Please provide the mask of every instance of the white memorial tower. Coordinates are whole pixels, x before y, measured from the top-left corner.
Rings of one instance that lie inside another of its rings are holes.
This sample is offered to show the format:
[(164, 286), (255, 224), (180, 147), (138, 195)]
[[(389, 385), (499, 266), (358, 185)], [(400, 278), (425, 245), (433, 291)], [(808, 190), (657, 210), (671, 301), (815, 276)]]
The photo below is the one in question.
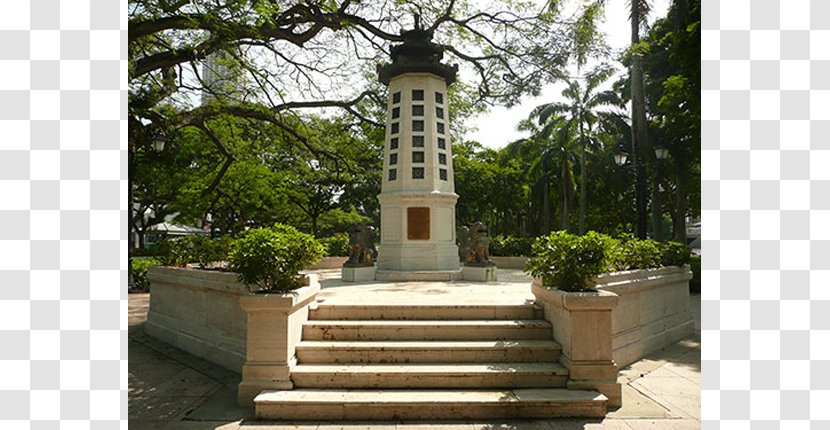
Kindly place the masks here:
[(447, 88), (455, 79), (458, 67), (441, 63), (443, 48), (431, 42), (432, 32), (420, 28), (416, 29), (402, 33), (403, 43), (391, 48), (392, 63), (378, 65), (379, 80), (388, 86), (389, 93), (381, 194), (378, 196), (381, 207), (381, 235), (378, 253), (376, 280), (461, 280), (455, 224), (455, 207), (458, 196), (455, 192), (451, 150)]

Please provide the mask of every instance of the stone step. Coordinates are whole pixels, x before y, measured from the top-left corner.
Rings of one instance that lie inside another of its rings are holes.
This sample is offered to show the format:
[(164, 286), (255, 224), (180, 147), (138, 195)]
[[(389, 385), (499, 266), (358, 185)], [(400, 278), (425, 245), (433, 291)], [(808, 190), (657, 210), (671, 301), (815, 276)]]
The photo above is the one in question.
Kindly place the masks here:
[(447, 420), (577, 417), (600, 418), (606, 415), (607, 398), (598, 392), (561, 389), (468, 390), (322, 390), (297, 389), (288, 391), (264, 391), (255, 398), (257, 419), (286, 420), (325, 420), (332, 421), (355, 420)]
[(296, 348), (298, 360), (302, 364), (341, 363), (449, 363), (466, 362), (470, 363), (483, 362), (558, 362), (562, 346), (552, 340), (490, 340), (486, 341), (311, 341), (301, 341)]
[(543, 312), (538, 306), (531, 304), (515, 305), (373, 305), (330, 304), (317, 303), (311, 308), (309, 319), (314, 320), (495, 320), (531, 319), (543, 318)]
[(373, 364), (369, 365), (353, 364), (298, 364), (291, 369), (291, 379), (296, 388), (346, 388), (357, 389), (380, 388), (459, 388), (463, 387), (480, 388), (542, 388), (565, 387), (568, 377), (568, 370), (558, 363), (503, 363), (426, 364)]
[(433, 321), (409, 320), (401, 321), (389, 320), (351, 320), (347, 321), (309, 321), (303, 324), (302, 340), (336, 340), (340, 341), (357, 340), (400, 340), (491, 340), (552, 339), (552, 329), (550, 323), (544, 320), (459, 320)]

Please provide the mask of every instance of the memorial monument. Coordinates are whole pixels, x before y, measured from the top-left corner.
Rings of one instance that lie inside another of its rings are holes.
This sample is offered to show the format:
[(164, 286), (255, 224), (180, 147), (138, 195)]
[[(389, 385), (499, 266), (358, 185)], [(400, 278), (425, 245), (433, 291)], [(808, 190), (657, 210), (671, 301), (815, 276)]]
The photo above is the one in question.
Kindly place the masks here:
[(458, 66), (442, 64), (443, 48), (432, 42), (432, 32), (419, 28), (416, 23), (416, 29), (402, 33), (403, 43), (391, 48), (392, 63), (378, 66), (379, 80), (389, 87), (389, 93), (382, 188), (378, 197), (381, 207), (381, 234), (376, 276), (377, 280), (460, 280), (462, 275), (460, 268), (455, 235), (455, 205), (458, 197), (454, 190), (452, 156), (449, 129), (447, 86), (455, 81)]

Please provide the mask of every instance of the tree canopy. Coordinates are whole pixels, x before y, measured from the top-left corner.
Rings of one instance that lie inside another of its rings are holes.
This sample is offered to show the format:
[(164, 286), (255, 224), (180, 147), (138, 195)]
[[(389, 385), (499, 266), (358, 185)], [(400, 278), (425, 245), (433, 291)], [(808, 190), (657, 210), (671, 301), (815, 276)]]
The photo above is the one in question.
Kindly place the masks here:
[[(150, 226), (174, 214), (183, 222), (230, 234), (281, 221), (322, 237), (343, 230), (354, 221), (378, 224), (386, 90), (376, 77), (375, 66), (388, 60), (390, 47), (401, 40), (401, 32), (418, 25), (434, 32), (434, 40), (445, 48), (445, 62), (460, 64), (463, 73), (448, 91), (459, 226), (483, 220), (495, 235), (537, 236), (558, 229), (596, 230), (610, 234), (635, 230), (636, 210), (632, 170), (613, 163), (618, 144), (633, 148), (632, 123), (624, 105), (632, 100), (629, 75), (609, 86), (603, 83), (613, 74), (602, 33), (597, 30), (605, 1), (578, 2), (572, 14), (556, 0), (540, 7), (531, 2), (500, 0), (487, 4), (453, 0), (408, 2), (389, 0), (355, 2), (350, 0), (283, 1), (253, 0), (130, 0), (129, 5), (129, 162), (133, 213), (131, 227), (141, 235)], [(641, 40), (616, 60), (627, 68), (635, 51), (641, 56), (647, 139), (671, 149), (659, 179), (654, 176), (651, 205), (673, 222), (675, 238), (683, 238), (682, 218), (699, 215), (700, 113), (699, 77), (700, 1), (674, 1), (667, 16), (647, 26), (641, 19), (636, 25), (644, 31)], [(493, 104), (515, 105), (526, 95), (539, 95), (543, 86), (554, 81), (567, 83), (563, 94), (538, 107), (519, 127), (530, 136), (491, 150), (467, 139), (464, 120)], [(162, 137), (167, 143), (163, 151), (155, 152), (151, 143)], [(651, 165), (656, 165), (652, 155), (642, 154)], [(579, 76), (570, 76), (575, 64)]]

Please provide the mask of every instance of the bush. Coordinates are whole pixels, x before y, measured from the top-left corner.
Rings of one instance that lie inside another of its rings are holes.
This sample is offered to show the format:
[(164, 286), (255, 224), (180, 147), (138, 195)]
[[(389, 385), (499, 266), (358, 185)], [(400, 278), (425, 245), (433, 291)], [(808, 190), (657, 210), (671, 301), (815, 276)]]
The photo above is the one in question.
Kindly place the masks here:
[(325, 248), (325, 255), (333, 257), (345, 257), (349, 255), (349, 235), (342, 233), (320, 239), (320, 241)]
[(534, 243), (532, 249), (534, 255), (527, 263), (526, 270), (536, 277), (542, 277), (544, 286), (548, 288), (556, 288), (566, 291), (579, 291), (589, 288), (595, 277), (606, 270), (608, 266), (607, 261), (608, 237), (595, 232), (589, 232), (582, 236), (573, 235), (563, 231), (559, 231), (538, 239)]
[(681, 243), (675, 242), (666, 242), (662, 244), (661, 254), (661, 264), (664, 266), (682, 266), (691, 263), (691, 249)]
[(299, 271), (317, 261), (324, 254), (324, 247), (311, 235), (302, 233), (290, 226), (277, 224), (273, 227), (254, 229), (244, 232), (233, 244), (229, 257), (229, 269), (238, 273), (240, 279), (251, 291), (284, 293), (300, 287)]
[(159, 256), (165, 266), (185, 267), (189, 263), (197, 259), (194, 255), (193, 242), (186, 237), (174, 238), (169, 238), (165, 237), (158, 242)]
[(693, 277), (690, 282), (690, 291), (696, 293), (700, 293), (701, 289), (701, 256), (697, 255), (690, 258), (690, 264)]
[(490, 238), (489, 250), (491, 256), (528, 256), (532, 255), (532, 247), (536, 238), (528, 237), (502, 236), (495, 236)]
[(230, 249), (233, 240), (228, 236), (212, 239), (205, 235), (195, 234), (172, 239), (166, 239), (161, 241), (158, 246), (162, 251), (160, 256), (165, 265), (183, 267), (190, 263), (196, 262), (201, 269), (206, 269), (213, 262), (219, 262), (227, 260)]
[(130, 292), (145, 292), (149, 291), (149, 284), (147, 280), (147, 275), (149, 268), (153, 266), (162, 265), (162, 260), (157, 258), (149, 257), (135, 257), (130, 259), (130, 267), (133, 283), (133, 287)]
[(662, 246), (659, 242), (648, 239), (639, 239), (629, 235), (624, 235), (617, 239), (613, 239), (606, 242), (611, 248), (609, 255), (609, 267), (613, 270), (629, 270), (661, 267), (663, 257)]

